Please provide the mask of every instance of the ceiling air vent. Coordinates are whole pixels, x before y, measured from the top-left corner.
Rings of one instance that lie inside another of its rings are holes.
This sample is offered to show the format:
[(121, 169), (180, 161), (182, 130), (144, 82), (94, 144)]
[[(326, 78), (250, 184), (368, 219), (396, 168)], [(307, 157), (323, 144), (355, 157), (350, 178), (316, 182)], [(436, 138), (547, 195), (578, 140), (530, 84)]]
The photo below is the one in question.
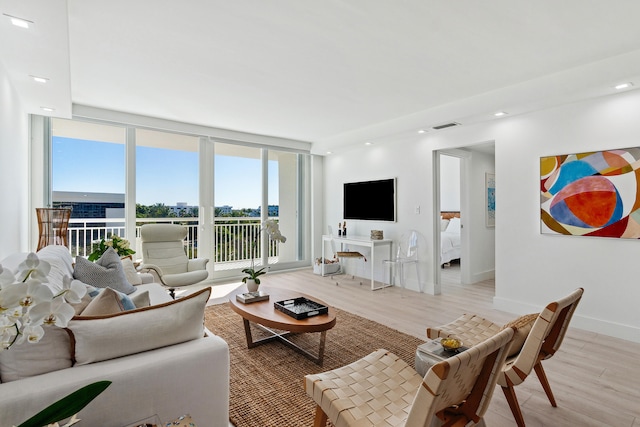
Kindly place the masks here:
[(435, 130), (439, 130), (460, 125), (459, 123), (455, 122), (448, 122), (450, 123), (446, 123), (439, 125), (431, 127)]

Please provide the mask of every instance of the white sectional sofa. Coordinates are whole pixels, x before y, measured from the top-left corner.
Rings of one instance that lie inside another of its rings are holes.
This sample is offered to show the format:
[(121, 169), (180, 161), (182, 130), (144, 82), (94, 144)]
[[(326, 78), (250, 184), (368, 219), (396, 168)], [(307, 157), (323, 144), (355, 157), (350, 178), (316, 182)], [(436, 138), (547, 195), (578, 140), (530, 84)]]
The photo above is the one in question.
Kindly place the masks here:
[[(210, 288), (175, 301), (171, 300), (166, 290), (156, 283), (145, 283), (138, 286), (134, 294), (149, 291), (151, 306), (113, 315), (94, 318), (77, 316), (68, 324), (68, 348), (70, 361), (61, 360), (62, 368), (0, 384), (0, 427), (18, 425), (50, 404), (83, 386), (101, 380), (113, 381), (111, 385), (78, 414), (82, 426), (123, 427), (155, 415), (163, 422), (171, 421), (184, 414), (190, 414), (198, 427), (229, 427), (229, 350), (225, 341), (206, 330), (202, 324), (204, 306), (210, 293)], [(37, 254), (52, 265), (49, 277), (51, 283), (60, 280), (61, 274), (73, 275), (72, 258), (66, 248), (49, 246)], [(19, 352), (7, 357), (16, 347), (0, 353), (0, 379), (10, 364), (23, 357)], [(51, 340), (63, 340), (65, 334), (47, 331), (41, 343), (22, 346), (49, 345)], [(11, 256), (1, 262), (4, 267), (14, 268), (19, 256)], [(45, 350), (47, 370), (56, 364), (52, 351)]]

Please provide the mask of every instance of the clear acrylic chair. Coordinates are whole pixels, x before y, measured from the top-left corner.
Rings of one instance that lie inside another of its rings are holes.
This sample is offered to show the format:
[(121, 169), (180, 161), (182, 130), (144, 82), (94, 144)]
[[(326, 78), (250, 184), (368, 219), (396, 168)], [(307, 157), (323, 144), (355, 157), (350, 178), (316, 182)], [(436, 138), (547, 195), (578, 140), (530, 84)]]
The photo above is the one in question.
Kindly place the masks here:
[(398, 243), (397, 252), (395, 257), (391, 259), (382, 260), (384, 267), (391, 267), (391, 276), (393, 284), (395, 284), (395, 279), (398, 275), (400, 285), (403, 291), (405, 288), (405, 266), (412, 264), (415, 266), (420, 293), (423, 291), (419, 272), (418, 251), (419, 233), (415, 230), (411, 230), (403, 235)]

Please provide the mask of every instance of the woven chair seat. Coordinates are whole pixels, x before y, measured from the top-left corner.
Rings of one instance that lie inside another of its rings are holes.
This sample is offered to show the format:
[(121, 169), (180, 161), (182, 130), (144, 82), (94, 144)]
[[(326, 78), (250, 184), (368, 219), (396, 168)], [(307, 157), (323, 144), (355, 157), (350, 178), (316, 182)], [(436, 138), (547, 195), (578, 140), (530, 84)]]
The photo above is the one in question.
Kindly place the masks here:
[(404, 425), (423, 378), (412, 367), (395, 355), (382, 348), (357, 361), (334, 370), (305, 377), (305, 387), (308, 394), (313, 398), (332, 421), (336, 427), (342, 427), (358, 425), (385, 426), (397, 426)]
[(460, 339), (466, 347), (470, 347), (482, 342), (498, 333), (503, 327), (481, 317), (476, 315), (468, 314), (463, 314), (462, 316), (450, 323), (432, 328), (427, 328), (427, 335), (430, 339), (454, 337)]

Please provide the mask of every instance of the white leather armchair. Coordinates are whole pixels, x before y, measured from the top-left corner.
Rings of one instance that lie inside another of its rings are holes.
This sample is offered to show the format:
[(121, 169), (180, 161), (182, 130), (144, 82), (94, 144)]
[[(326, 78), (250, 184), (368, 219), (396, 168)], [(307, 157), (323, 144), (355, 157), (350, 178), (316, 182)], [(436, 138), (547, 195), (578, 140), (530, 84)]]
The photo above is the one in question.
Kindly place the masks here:
[(175, 224), (146, 224), (141, 227), (142, 257), (141, 271), (152, 271), (156, 273), (162, 285), (168, 288), (170, 295), (175, 299), (175, 289), (181, 287), (192, 285), (207, 279), (208, 273), (206, 266), (208, 259), (189, 259), (185, 253), (184, 242), (187, 232), (185, 227)]

